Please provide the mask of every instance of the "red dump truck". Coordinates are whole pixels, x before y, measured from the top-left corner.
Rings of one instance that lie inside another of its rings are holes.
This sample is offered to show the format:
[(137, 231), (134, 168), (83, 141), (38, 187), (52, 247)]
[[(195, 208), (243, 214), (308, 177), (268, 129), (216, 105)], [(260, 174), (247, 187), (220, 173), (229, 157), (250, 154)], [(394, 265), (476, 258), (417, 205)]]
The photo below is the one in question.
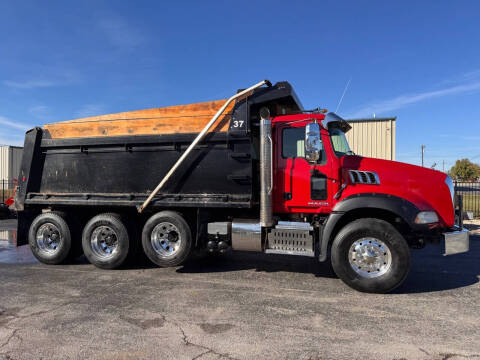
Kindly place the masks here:
[(18, 245), (29, 243), (34, 255), (43, 263), (58, 264), (82, 251), (90, 262), (100, 268), (110, 269), (120, 267), (140, 247), (152, 262), (160, 266), (177, 266), (184, 263), (195, 249), (207, 249), (211, 252), (223, 252), (229, 249), (311, 257), (323, 262), (330, 258), (335, 272), (348, 286), (364, 292), (389, 292), (404, 281), (410, 269), (410, 248), (420, 248), (429, 242), (443, 243), (446, 255), (469, 251), (469, 233), (455, 222), (454, 188), (451, 179), (444, 173), (403, 163), (357, 156), (350, 149), (345, 136), (350, 128), (349, 124), (336, 114), (319, 109), (306, 111), (288, 82), (273, 84), (265, 80), (225, 100), (112, 114), (45, 125), (27, 132), (15, 201), (18, 218)]

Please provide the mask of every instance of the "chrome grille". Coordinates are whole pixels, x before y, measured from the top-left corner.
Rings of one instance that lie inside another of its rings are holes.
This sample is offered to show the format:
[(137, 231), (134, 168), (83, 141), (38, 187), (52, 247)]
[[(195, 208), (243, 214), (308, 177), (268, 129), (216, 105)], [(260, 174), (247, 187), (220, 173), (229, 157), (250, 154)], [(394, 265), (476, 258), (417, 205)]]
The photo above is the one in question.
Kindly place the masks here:
[(364, 184), (379, 185), (380, 181), (378, 175), (374, 172), (368, 171), (350, 170), (349, 173), (350, 174), (350, 178), (353, 184)]

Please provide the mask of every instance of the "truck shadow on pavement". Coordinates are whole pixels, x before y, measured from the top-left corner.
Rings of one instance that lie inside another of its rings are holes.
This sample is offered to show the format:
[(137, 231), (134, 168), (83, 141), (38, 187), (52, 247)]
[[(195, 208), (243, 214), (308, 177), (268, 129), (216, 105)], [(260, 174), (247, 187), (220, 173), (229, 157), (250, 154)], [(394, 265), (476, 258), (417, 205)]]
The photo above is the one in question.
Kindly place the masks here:
[[(410, 273), (406, 280), (400, 287), (393, 291), (394, 294), (405, 294), (424, 293), (451, 290), (470, 286), (479, 282), (480, 272), (480, 236), (472, 237), (470, 252), (449, 256), (442, 256), (442, 249), (440, 245), (430, 245), (421, 250), (412, 250), (412, 265)], [(308, 259), (292, 256), (278, 256), (244, 252), (234, 252), (221, 256), (193, 260), (176, 270), (180, 273), (208, 273), (231, 272), (254, 269), (257, 271), (270, 273), (277, 272), (310, 273), (319, 278), (336, 278), (330, 263), (319, 263), (314, 259)]]
[(412, 251), (412, 266), (410, 274), (404, 283), (392, 293), (402, 294), (409, 293), (418, 293), (433, 292), (449, 290), (470, 286), (479, 282), (480, 272), (480, 236), (471, 241), (470, 252), (462, 254), (447, 256), (443, 256), (440, 247), (432, 245), (422, 250)]
[[(471, 236), (470, 251), (467, 253), (443, 257), (440, 245), (430, 245), (421, 250), (412, 250), (412, 265), (410, 274), (402, 286), (395, 290), (393, 294), (411, 294), (444, 291), (468, 287), (478, 283), (480, 275), (480, 236)], [(215, 273), (232, 273), (240, 271), (251, 270), (268, 273), (290, 273), (292, 277), (296, 274), (312, 274), (318, 278), (337, 278), (329, 262), (319, 263), (316, 259), (292, 256), (268, 255), (260, 253), (240, 252), (230, 252), (220, 256), (209, 256), (202, 258), (196, 257), (175, 270), (179, 274), (198, 273), (202, 274)], [(0, 264), (27, 266), (38, 263), (27, 246), (16, 247), (12, 244), (0, 248)], [(144, 257), (139, 255), (134, 262), (118, 271), (123, 271), (143, 269), (151, 271), (163, 271)], [(75, 266), (90, 266), (85, 257), (82, 256), (69, 264)]]
[(318, 277), (335, 278), (336, 276), (329, 263), (319, 263), (315, 258), (307, 258), (295, 256), (275, 255), (268, 255), (260, 253), (244, 252), (237, 251), (235, 252), (230, 252), (224, 255), (213, 256), (192, 260), (177, 270), (178, 273), (207, 273), (230, 272), (254, 269), (259, 272), (273, 273), (274, 272), (311, 273)]

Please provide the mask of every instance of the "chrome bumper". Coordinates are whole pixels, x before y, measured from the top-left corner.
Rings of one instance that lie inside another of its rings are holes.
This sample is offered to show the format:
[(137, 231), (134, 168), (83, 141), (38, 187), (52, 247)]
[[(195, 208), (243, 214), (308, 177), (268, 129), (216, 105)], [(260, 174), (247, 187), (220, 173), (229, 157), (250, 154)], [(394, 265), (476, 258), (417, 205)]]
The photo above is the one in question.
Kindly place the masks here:
[(445, 248), (444, 256), (449, 255), (461, 253), (469, 251), (469, 233), (467, 229), (463, 228), (456, 227), (450, 232), (446, 232), (443, 234), (444, 238), (444, 250)]

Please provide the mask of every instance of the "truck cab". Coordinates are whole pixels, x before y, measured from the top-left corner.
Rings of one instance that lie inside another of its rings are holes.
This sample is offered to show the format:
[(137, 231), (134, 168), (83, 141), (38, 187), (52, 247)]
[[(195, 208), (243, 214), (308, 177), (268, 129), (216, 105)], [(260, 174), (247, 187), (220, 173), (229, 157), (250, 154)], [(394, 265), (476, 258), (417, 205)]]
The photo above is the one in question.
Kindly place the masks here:
[[(272, 232), (266, 245), (276, 249), (275, 253), (306, 254), (318, 256), (320, 261), (325, 260), (330, 249), (334, 271), (350, 286), (362, 291), (388, 291), (394, 282), (398, 286), (400, 280), (404, 279), (410, 265), (409, 248), (420, 248), (429, 242), (444, 242), (445, 255), (468, 251), (468, 233), (455, 224), (455, 206), (453, 185), (449, 176), (438, 171), (403, 163), (363, 157), (353, 154), (344, 134), (351, 129), (347, 122), (335, 114), (309, 113), (272, 118), (274, 168), (273, 211), (282, 230), (283, 239), (270, 241)], [(297, 242), (297, 233), (287, 234), (297, 226), (301, 229), (303, 223), (318, 224), (317, 239), (311, 242)], [(310, 249), (313, 245), (312, 251), (303, 251), (304, 244)], [(277, 232), (273, 230), (273, 239)]]

